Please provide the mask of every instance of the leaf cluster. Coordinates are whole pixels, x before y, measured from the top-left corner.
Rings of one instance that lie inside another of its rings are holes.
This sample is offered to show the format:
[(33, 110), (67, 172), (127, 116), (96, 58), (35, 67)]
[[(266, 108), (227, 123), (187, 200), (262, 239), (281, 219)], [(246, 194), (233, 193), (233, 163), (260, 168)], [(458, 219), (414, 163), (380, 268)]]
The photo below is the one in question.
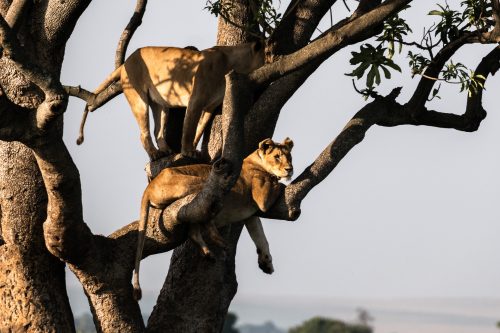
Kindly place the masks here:
[(350, 60), (351, 65), (358, 65), (358, 67), (348, 74), (350, 76), (354, 76), (358, 79), (364, 76), (366, 71), (368, 70), (366, 81), (367, 88), (373, 88), (374, 84), (379, 85), (381, 82), (381, 78), (380, 71), (382, 70), (386, 79), (391, 79), (391, 73), (388, 67), (398, 71), (401, 71), (400, 67), (396, 64), (390, 58), (385, 56), (386, 48), (382, 47), (382, 43), (375, 47), (370, 44), (363, 44), (360, 48), (360, 52), (351, 52), (352, 57)]
[[(483, 0), (463, 0), (460, 4), (461, 10), (452, 9), (447, 3), (443, 5), (437, 3), (437, 8), (429, 11), (428, 15), (436, 17), (437, 21), (429, 27), (425, 28), (421, 42), (408, 42), (408, 35), (413, 31), (404, 19), (396, 15), (391, 17), (385, 21), (382, 33), (374, 40), (380, 44), (362, 44), (359, 52), (351, 52), (350, 64), (358, 66), (350, 73), (346, 74), (354, 77), (358, 80), (366, 75), (366, 88), (359, 91), (366, 98), (374, 93), (376, 87), (382, 82), (380, 72), (383, 71), (386, 79), (391, 79), (391, 68), (401, 72), (400, 67), (393, 61), (394, 55), (402, 52), (403, 46), (411, 46), (418, 48), (420, 52), (410, 49), (407, 54), (408, 62), (412, 77), (416, 75), (425, 75), (425, 71), (434, 59), (435, 49), (444, 47), (463, 35), (467, 31), (476, 31), (481, 32), (488, 31), (494, 24), (492, 17), (492, 8), (491, 1)], [(469, 95), (483, 89), (484, 77), (477, 75), (463, 64), (450, 61), (443, 69), (438, 77), (427, 77), (431, 79), (460, 85), (460, 92), (468, 91)], [(435, 97), (439, 98), (438, 93), (441, 85), (433, 90), (431, 99)]]
[[(264, 28), (264, 32), (271, 33), (280, 22), (282, 18), (282, 14), (278, 12), (279, 4), (276, 7), (273, 0), (252, 0), (250, 5), (252, 9), (252, 20), (248, 22), (245, 28), (249, 31), (251, 31), (250, 27), (258, 25), (262, 26)], [(206, 5), (204, 9), (209, 11), (212, 15), (219, 16), (219, 15), (230, 22), (231, 22), (232, 12), (236, 9), (232, 1), (214, 0), (207, 0)]]

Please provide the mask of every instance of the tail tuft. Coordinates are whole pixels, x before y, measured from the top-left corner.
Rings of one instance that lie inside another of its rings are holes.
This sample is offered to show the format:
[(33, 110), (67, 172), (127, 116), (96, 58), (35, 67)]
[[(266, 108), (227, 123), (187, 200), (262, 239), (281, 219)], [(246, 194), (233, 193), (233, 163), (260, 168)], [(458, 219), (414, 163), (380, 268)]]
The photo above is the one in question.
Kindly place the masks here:
[(84, 137), (81, 135), (77, 138), (76, 143), (77, 145), (81, 145), (84, 141)]

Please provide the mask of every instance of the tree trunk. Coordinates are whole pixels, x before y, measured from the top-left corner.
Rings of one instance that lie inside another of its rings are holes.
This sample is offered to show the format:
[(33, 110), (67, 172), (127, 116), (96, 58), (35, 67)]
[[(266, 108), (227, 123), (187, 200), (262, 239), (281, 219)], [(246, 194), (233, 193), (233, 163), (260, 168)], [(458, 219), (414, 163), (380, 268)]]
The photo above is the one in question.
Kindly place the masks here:
[(64, 264), (48, 252), (45, 246), (42, 229), (47, 207), (47, 198), (41, 176), (31, 150), (19, 143), (0, 142), (0, 178), (1, 232), (2, 244), (0, 248), (0, 332), (74, 332), (73, 318), (66, 292)]
[[(238, 240), (242, 230), (243, 224), (236, 223), (224, 228), (220, 231), (228, 246), (227, 250), (223, 251), (212, 244), (211, 248), (216, 251), (216, 262), (210, 262), (200, 254), (199, 248), (189, 241), (174, 250), (171, 261), (169, 272), (148, 323), (147, 332), (177, 332), (181, 333), (198, 332), (221, 332), (229, 306), (237, 290), (237, 284), (235, 270), (235, 258)], [(219, 23), (217, 41), (217, 45), (235, 45), (251, 41), (252, 37), (238, 26), (246, 26), (250, 19), (250, 15), (248, 1), (244, 0), (231, 1), (234, 9), (232, 20), (239, 25), (229, 24), (223, 19), (219, 17)], [(222, 139), (221, 115), (216, 115), (204, 142), (204, 154), (213, 159), (220, 155)]]

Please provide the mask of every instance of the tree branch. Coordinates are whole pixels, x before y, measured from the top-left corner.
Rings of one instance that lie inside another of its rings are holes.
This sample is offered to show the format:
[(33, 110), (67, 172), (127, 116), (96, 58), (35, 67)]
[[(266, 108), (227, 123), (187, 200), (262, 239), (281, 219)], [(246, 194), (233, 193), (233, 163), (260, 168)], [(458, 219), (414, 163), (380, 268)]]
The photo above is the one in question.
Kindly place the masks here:
[(10, 6), (9, 7), (5, 20), (13, 31), (17, 31), (18, 29), (19, 22), (20, 22), (23, 15), (24, 14), (31, 3), (31, 1), (27, 0), (13, 0)]
[(52, 138), (42, 137), (29, 147), (33, 150), (43, 178), (48, 197), (47, 218), (44, 224), (44, 232), (47, 247), (52, 254), (68, 263), (78, 264), (85, 260), (91, 242), (92, 234), (83, 220), (81, 197), (81, 185), (78, 171), (61, 137)]
[(67, 97), (58, 79), (53, 75), (38, 67), (28, 60), (17, 38), (3, 17), (0, 15), (0, 44), (3, 48), (3, 56), (11, 60), (19, 72), (23, 74), (26, 78), (38, 86), (42, 90), (45, 95), (44, 101), (38, 106), (36, 116), (36, 127), (40, 130), (45, 130), (52, 121), (65, 111), (67, 104)]
[(316, 28), (321, 20), (330, 8), (335, 4), (337, 0), (307, 0), (299, 1), (292, 1), (285, 12), (282, 20), (269, 39), (268, 43), (271, 47), (271, 52), (275, 55), (284, 55), (295, 51), (299, 48), (305, 46), (309, 41)]
[(78, 20), (81, 15), (90, 4), (91, 0), (48, 0), (47, 2), (45, 11), (37, 11), (37, 15), (41, 16), (34, 19), (38, 25), (37, 31), (40, 33), (40, 39), (46, 41), (50, 45), (58, 47), (65, 44), (71, 35)]
[(366, 31), (374, 31), (374, 28), (378, 26), (388, 17), (396, 13), (412, 0), (388, 0), (367, 13), (356, 18), (338, 29), (330, 31), (320, 38), (297, 51), (289, 55), (283, 56), (280, 60), (266, 65), (256, 70), (250, 74), (250, 78), (256, 85), (265, 85), (285, 75), (302, 67), (311, 62), (324, 60), (345, 46), (358, 41), (360, 35), (366, 35)]
[(123, 32), (118, 43), (115, 56), (115, 68), (117, 68), (123, 64), (125, 60), (126, 51), (129, 43), (133, 35), (137, 28), (141, 25), (143, 16), (144, 15), (147, 3), (147, 0), (137, 0), (136, 6), (133, 14), (129, 22)]
[(178, 219), (183, 222), (202, 223), (207, 221), (216, 215), (222, 208), (222, 201), (224, 197), (232, 188), (240, 174), (243, 157), (243, 143), (241, 139), (243, 136), (243, 119), (244, 115), (251, 105), (252, 99), (250, 84), (246, 75), (241, 74), (231, 71), (226, 77), (226, 88), (222, 111), (222, 125), (223, 144), (222, 157), (212, 166), (212, 170), (208, 179), (203, 188), (190, 203), (181, 208), (179, 211)]
[(464, 35), (446, 45), (438, 52), (424, 72), (420, 81), (414, 93), (408, 103), (409, 107), (420, 111), (427, 101), (430, 94), (436, 81), (428, 78), (437, 78), (442, 69), (446, 63), (455, 53), (458, 49), (467, 44), (480, 41), (479, 40), (476, 33), (465, 33)]

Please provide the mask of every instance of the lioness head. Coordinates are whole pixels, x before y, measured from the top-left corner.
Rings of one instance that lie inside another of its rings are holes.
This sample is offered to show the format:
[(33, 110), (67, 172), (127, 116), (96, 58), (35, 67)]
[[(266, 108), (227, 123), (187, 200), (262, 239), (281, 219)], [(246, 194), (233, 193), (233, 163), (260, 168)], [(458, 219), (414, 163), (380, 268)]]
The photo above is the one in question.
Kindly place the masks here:
[(282, 144), (274, 142), (273, 140), (268, 138), (259, 143), (258, 154), (266, 171), (274, 175), (279, 178), (283, 178), (290, 179), (293, 173), (292, 157), (290, 153), (293, 146), (293, 141), (287, 137)]

